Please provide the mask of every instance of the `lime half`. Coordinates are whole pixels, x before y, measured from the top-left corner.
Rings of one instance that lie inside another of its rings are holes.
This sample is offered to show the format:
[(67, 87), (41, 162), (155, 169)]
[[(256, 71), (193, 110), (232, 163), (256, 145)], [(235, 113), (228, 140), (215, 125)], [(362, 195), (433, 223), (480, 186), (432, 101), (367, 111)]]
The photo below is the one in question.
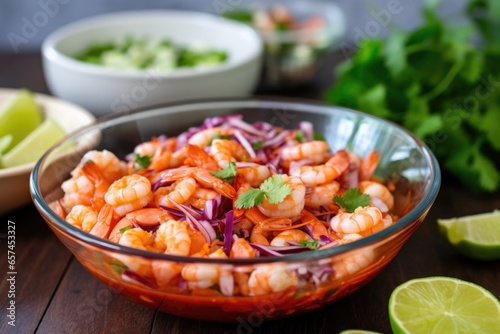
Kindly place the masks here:
[(391, 326), (394, 333), (431, 334), (451, 333), (455, 334), (466, 333), (498, 333), (500, 328), (500, 303), (494, 295), (482, 287), (472, 283), (449, 277), (430, 277), (410, 280), (397, 287), (392, 293), (389, 302), (389, 314)]
[(454, 247), (458, 251), (465, 256), (476, 259), (483, 260), (489, 260), (500, 259), (500, 211), (495, 210), (494, 212), (449, 219), (438, 219), (438, 224), (441, 232)]
[(33, 131), (11, 150), (0, 158), (0, 165), (5, 168), (12, 167), (36, 161), (56, 142), (60, 139), (64, 137), (65, 133), (53, 119), (46, 119), (42, 124)]
[(348, 329), (340, 332), (339, 334), (380, 334), (382, 333), (372, 331), (357, 329)]

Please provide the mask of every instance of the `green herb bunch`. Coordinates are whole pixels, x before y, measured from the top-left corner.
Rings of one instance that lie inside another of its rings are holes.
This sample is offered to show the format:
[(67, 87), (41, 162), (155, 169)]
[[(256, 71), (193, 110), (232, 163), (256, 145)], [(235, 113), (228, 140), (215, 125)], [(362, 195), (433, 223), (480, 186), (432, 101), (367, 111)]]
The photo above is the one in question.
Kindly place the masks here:
[(500, 188), (500, 0), (476, 0), (469, 2), (465, 12), (469, 19), (466, 24), (452, 25), (438, 15), (439, 1), (431, 0), (424, 7), (424, 21), (421, 26), (411, 31), (405, 31), (393, 27), (386, 39), (368, 39), (361, 42), (357, 51), (337, 68), (338, 80), (327, 93), (325, 98), (328, 102), (364, 111), (399, 123), (418, 136), (433, 150), (443, 168), (455, 176), (470, 189), (481, 192), (494, 192)]

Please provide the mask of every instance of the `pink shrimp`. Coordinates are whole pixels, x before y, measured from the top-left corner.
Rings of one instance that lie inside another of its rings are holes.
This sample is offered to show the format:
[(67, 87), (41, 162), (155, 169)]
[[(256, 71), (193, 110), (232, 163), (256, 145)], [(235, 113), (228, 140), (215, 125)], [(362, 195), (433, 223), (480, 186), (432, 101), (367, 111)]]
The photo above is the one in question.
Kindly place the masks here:
[(230, 253), (230, 258), (253, 258), (257, 256), (257, 252), (256, 251), (248, 242), (245, 238), (238, 238), (233, 244)]
[(306, 192), (305, 201), (305, 206), (312, 209), (318, 209), (324, 206), (332, 205), (334, 196), (339, 192), (340, 188), (340, 183), (336, 181), (330, 181), (332, 182), (322, 184), (317, 186), (310, 189), (310, 191)]
[(192, 178), (185, 178), (185, 179), (178, 181), (174, 184), (173, 189), (165, 195), (161, 196), (156, 199), (156, 205), (160, 206), (164, 206), (173, 208), (177, 207), (172, 202), (179, 204), (183, 204), (188, 201), (195, 191), (197, 187), (196, 181)]
[(282, 217), (272, 217), (257, 223), (254, 227), (251, 232), (250, 238), (250, 242), (265, 245), (269, 245), (268, 239), (273, 236), (273, 231), (281, 231), (291, 229), (292, 224), (292, 220), (288, 218)]
[(222, 137), (227, 136), (232, 134), (233, 130), (220, 127), (212, 127), (214, 128), (209, 128), (198, 132), (192, 136), (188, 140), (188, 144), (197, 146), (203, 148), (209, 145), (216, 136)]
[(321, 236), (327, 236), (329, 235), (327, 227), (324, 225), (327, 223), (320, 220), (314, 215), (310, 212), (306, 210), (302, 210), (301, 214), (300, 215), (303, 223), (307, 223), (306, 227), (311, 234), (314, 238), (314, 239), (319, 240)]
[(392, 194), (387, 187), (382, 184), (378, 182), (372, 181), (361, 181), (358, 187), (362, 193), (367, 194), (373, 197), (377, 197), (381, 199), (390, 211), (394, 207), (394, 198)]
[(290, 270), (285, 264), (273, 264), (269, 265), (264, 265), (260, 266), (251, 273), (248, 282), (250, 294), (256, 296), (269, 294), (283, 291), (292, 288), (296, 288), (298, 284), (298, 278), (294, 270)]
[(284, 180), (285, 184), (290, 186), (292, 190), (291, 194), (287, 195), (284, 200), (279, 203), (275, 204), (270, 204), (266, 197), (261, 205), (256, 207), (265, 215), (269, 217), (286, 217), (290, 218), (297, 217), (300, 213), (304, 207), (305, 203), (305, 187), (303, 183), (300, 178), (286, 175), (280, 175)]
[(97, 215), (95, 211), (92, 207), (83, 205), (75, 205), (67, 215), (65, 219), (68, 223), (86, 232), (90, 232), (96, 223), (97, 221)]
[(137, 174), (131, 174), (133, 175), (128, 175), (121, 178), (112, 183), (104, 195), (105, 202), (112, 206), (117, 214), (122, 217), (129, 212), (145, 207), (150, 202), (153, 197), (149, 180), (145, 177)]
[(201, 148), (195, 145), (187, 145), (187, 158), (185, 164), (189, 166), (200, 167), (210, 171), (217, 171), (219, 168), (219, 166), (212, 156), (211, 156)]
[(380, 160), (380, 153), (376, 150), (372, 150), (362, 161), (359, 171), (359, 180), (361, 181), (365, 181), (370, 180), (374, 172), (377, 167)]
[(270, 170), (267, 166), (256, 164), (256, 166), (250, 166), (246, 167), (238, 168), (237, 173), (243, 176), (246, 181), (253, 187), (259, 187), (261, 183), (271, 176), (273, 175)]
[(345, 150), (340, 150), (333, 155), (324, 165), (294, 167), (289, 170), (289, 174), (300, 178), (305, 185), (310, 187), (314, 187), (320, 184), (329, 183), (342, 174), (349, 166), (349, 156)]
[(247, 152), (242, 145), (237, 142), (233, 141), (218, 139), (214, 139), (210, 148), (210, 153), (218, 164), (220, 168), (225, 168), (229, 162), (244, 161), (249, 161), (250, 158)]
[(287, 242), (290, 241), (299, 242), (307, 240), (312, 240), (311, 236), (309, 236), (306, 232), (296, 229), (289, 229), (291, 230), (286, 230), (280, 233), (275, 237), (271, 240), (270, 245), (273, 246), (287, 246), (291, 245)]
[(358, 207), (353, 213), (345, 212), (340, 212), (331, 219), (330, 224), (332, 230), (338, 233), (344, 234), (355, 233), (359, 233), (371, 228), (377, 224), (383, 219), (381, 211), (375, 207)]
[[(154, 250), (154, 239), (151, 234), (139, 228), (131, 228), (133, 229), (126, 230), (120, 238), (118, 244), (132, 248), (151, 251)], [(132, 256), (119, 254), (115, 254), (115, 257), (126, 265), (128, 269), (146, 278), (153, 276), (152, 265), (150, 260), (137, 256)]]
[(282, 159), (287, 160), (300, 160), (308, 158), (313, 158), (317, 156), (323, 156), (327, 152), (328, 148), (328, 144), (324, 141), (312, 141), (285, 147), (282, 149), (280, 154)]

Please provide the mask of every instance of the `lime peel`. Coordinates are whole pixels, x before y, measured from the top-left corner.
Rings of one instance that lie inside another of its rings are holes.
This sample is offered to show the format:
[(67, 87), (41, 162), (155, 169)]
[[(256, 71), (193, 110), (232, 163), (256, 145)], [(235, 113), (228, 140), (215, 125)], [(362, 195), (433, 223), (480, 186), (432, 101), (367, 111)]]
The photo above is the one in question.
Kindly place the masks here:
[(391, 327), (394, 333), (410, 333), (414, 334), (425, 333), (495, 333), (500, 327), (500, 303), (494, 295), (484, 288), (473, 283), (450, 277), (429, 277), (414, 279), (406, 282), (395, 288), (390, 297), (389, 304), (389, 315)]
[(492, 212), (447, 219), (438, 219), (438, 224), (441, 234), (446, 237), (452, 246), (460, 253), (467, 257), (479, 260), (493, 260), (500, 259), (500, 211), (496, 210)]

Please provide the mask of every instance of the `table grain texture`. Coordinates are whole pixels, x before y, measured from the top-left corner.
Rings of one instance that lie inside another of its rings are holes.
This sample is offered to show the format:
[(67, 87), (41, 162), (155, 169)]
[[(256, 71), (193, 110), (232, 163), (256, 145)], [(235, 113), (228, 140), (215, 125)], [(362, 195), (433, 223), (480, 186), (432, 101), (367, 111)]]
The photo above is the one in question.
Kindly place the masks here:
[[(170, 333), (174, 334), (277, 333), (338, 333), (342, 330), (354, 328), (377, 331), (381, 333), (391, 333), (388, 315), (388, 301), (391, 293), (396, 286), (410, 279), (431, 276), (450, 276), (476, 283), (491, 291), (496, 297), (500, 299), (500, 261), (484, 262), (469, 260), (457, 254), (438, 233), (436, 218), (446, 218), (491, 211), (500, 208), (500, 194), (478, 195), (463, 189), (448, 175), (444, 174), (441, 190), (434, 205), (423, 223), (390, 264), (372, 281), (343, 300), (305, 314), (281, 320), (263, 321), (258, 318), (232, 323), (224, 323), (197, 321), (161, 313), (133, 303), (115, 292), (88, 273), (49, 229), (32, 204), (1, 216), (0, 260), (2, 271), (2, 279), (0, 283), (0, 333)], [(40, 53), (28, 54), (0, 54), (0, 87), (17, 88), (25, 87), (40, 93), (49, 93), (43, 76)], [(15, 223), (16, 233), (15, 327), (8, 324), (8, 301), (7, 294), (10, 287), (7, 272), (7, 225), (9, 220)], [(328, 65), (311, 86), (288, 93), (257, 90), (259, 95), (282, 95), (320, 100), (326, 88), (333, 81), (332, 68), (342, 57), (333, 55)]]

